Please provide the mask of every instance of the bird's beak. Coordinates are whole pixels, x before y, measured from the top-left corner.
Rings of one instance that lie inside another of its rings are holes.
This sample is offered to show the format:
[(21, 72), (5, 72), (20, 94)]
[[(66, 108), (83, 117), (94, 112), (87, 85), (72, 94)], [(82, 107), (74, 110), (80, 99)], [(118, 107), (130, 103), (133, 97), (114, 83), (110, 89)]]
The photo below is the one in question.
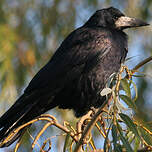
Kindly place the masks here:
[(135, 27), (145, 26), (149, 25), (149, 24), (139, 19), (133, 18), (122, 16), (123, 17), (119, 17), (117, 21), (115, 23), (117, 29), (123, 29)]

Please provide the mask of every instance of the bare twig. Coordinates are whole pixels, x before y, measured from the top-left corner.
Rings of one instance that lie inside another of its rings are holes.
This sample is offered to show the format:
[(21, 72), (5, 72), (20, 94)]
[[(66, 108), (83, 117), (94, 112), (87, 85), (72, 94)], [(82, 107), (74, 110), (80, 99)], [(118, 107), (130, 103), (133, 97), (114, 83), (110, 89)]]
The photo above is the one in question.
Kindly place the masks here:
[(92, 129), (95, 125), (98, 120), (98, 119), (103, 111), (104, 110), (102, 110), (105, 105), (107, 102), (108, 101), (105, 101), (100, 108), (92, 118), (92, 120), (91, 120), (86, 128), (83, 133), (80, 139), (75, 148), (74, 152), (79, 152), (81, 148), (81, 147), (83, 144), (86, 137), (88, 136)]
[[(73, 140), (77, 142), (78, 140), (74, 133), (66, 127), (58, 123), (55, 117), (52, 116), (47, 114), (44, 114), (37, 118), (28, 122), (27, 123), (22, 125), (10, 133), (10, 135), (6, 138), (4, 140), (1, 144), (2, 145), (6, 143), (15, 135), (22, 129), (34, 123), (34, 122), (41, 121), (39, 120), (44, 121), (48, 121), (50, 124), (51, 125), (55, 126), (65, 132), (70, 134), (70, 135), (73, 139)], [(48, 127), (44, 128), (44, 131), (43, 129), (41, 133), (40, 131), (40, 136), (47, 128)], [(39, 138), (39, 136), (36, 137)], [(36, 138), (35, 140), (37, 141)]]
[(50, 149), (51, 151), (51, 141), (48, 137), (48, 139), (46, 139), (40, 149), (40, 152), (46, 152), (46, 151), (43, 150), (45, 147), (47, 143), (48, 142), (49, 142), (49, 146), (47, 150), (47, 152), (48, 152), (49, 152)]
[(147, 58), (135, 66), (132, 70), (132, 71), (136, 71), (135, 72), (141, 67), (147, 63), (151, 61), (152, 61), (152, 56), (151, 56)]
[(91, 137), (90, 144), (94, 151), (95, 149), (96, 151), (96, 148), (94, 144), (93, 139)]
[(106, 138), (106, 137), (105, 133), (101, 130), (98, 124), (96, 123), (95, 125), (99, 131), (101, 135), (105, 138)]
[(137, 73), (139, 68), (140, 68), (147, 63), (151, 61), (152, 61), (152, 56), (151, 56), (147, 58), (142, 61), (135, 66), (132, 70), (128, 70), (128, 67), (126, 70), (127, 74), (125, 78), (130, 78), (136, 71)]
[(37, 135), (34, 140), (32, 144), (32, 151), (33, 149), (34, 148), (37, 141), (47, 128), (53, 124), (49, 122), (46, 124), (45, 125)]
[(78, 138), (80, 139), (81, 138), (82, 130), (82, 126), (84, 123), (84, 121), (92, 117), (90, 115), (92, 114), (92, 110), (90, 110), (87, 114), (80, 118), (80, 119), (77, 124), (77, 128)]

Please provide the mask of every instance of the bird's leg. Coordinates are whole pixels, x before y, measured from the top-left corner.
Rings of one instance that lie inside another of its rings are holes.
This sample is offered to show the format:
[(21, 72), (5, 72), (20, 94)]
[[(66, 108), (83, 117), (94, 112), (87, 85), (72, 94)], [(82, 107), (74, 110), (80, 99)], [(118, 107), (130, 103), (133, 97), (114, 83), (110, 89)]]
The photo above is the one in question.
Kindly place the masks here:
[(81, 127), (83, 126), (85, 121), (89, 119), (91, 119), (92, 110), (90, 110), (87, 114), (80, 118), (80, 119), (77, 123), (77, 127), (76, 125), (77, 129), (78, 139), (82, 138), (81, 137), (81, 133), (82, 135), (83, 129), (85, 127)]
[(80, 139), (82, 134), (82, 133), (87, 125), (91, 120), (92, 118), (99, 109), (100, 108), (97, 108), (91, 107), (90, 111), (88, 113), (82, 117), (80, 119), (77, 123), (77, 127), (76, 125), (77, 129), (78, 139)]
[(91, 116), (91, 117), (97, 112), (99, 108), (96, 108), (92, 107), (91, 106), (90, 111), (92, 111)]
[[(88, 122), (89, 119), (90, 121), (92, 113), (94, 111), (90, 110), (87, 114), (81, 117), (79, 121), (78, 121), (76, 126), (77, 130), (77, 139), (80, 140), (82, 135), (82, 133), (85, 127)], [(82, 148), (82, 145), (80, 149), (82, 150), (79, 151), (83, 151)]]
[[(76, 125), (77, 129), (77, 134), (78, 140), (80, 140), (83, 132), (85, 129), (87, 125), (91, 120), (91, 119), (95, 114), (95, 113), (99, 110), (93, 107), (91, 107), (90, 111), (85, 115), (81, 117), (79, 121), (77, 123), (77, 127)], [(91, 139), (92, 137), (90, 133), (89, 136), (88, 136), (83, 140), (83, 144), (81, 145), (88, 143)], [(83, 146), (81, 146), (80, 151), (83, 151)]]

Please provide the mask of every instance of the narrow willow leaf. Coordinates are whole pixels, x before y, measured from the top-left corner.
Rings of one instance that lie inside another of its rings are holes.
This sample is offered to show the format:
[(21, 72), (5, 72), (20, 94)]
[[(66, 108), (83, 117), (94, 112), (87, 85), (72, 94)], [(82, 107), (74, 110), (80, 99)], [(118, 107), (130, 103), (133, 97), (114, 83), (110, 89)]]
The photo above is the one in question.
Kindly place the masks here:
[(118, 151), (116, 150), (117, 148), (117, 139), (118, 141), (117, 136), (117, 130), (115, 125), (113, 123), (112, 130), (112, 135), (114, 148), (114, 151)]
[(120, 144), (118, 144), (117, 143), (115, 152), (122, 152), (122, 148)]
[(116, 73), (112, 73), (108, 79), (106, 85), (107, 89), (108, 88), (111, 86), (111, 82), (112, 84), (114, 77), (115, 79)]
[(104, 151), (106, 152), (107, 150), (107, 144), (109, 139), (108, 138), (108, 137), (112, 123), (111, 123), (108, 129), (104, 143)]
[(122, 79), (121, 82), (121, 84), (126, 94), (130, 99), (131, 97), (131, 93), (130, 86), (127, 80), (128, 79)]
[(135, 102), (137, 100), (138, 96), (138, 91), (135, 83), (131, 80), (129, 81), (133, 84), (135, 92), (135, 96), (133, 100)]
[(137, 56), (132, 56), (127, 58), (126, 57), (125, 62), (126, 62), (136, 57), (139, 57)]
[(146, 131), (141, 127), (139, 127), (139, 128), (141, 135), (147, 144), (152, 146), (152, 136)]
[(128, 96), (124, 95), (119, 95), (119, 96), (129, 107), (130, 108), (131, 108), (136, 111), (137, 111), (137, 108), (135, 104)]
[(120, 138), (123, 144), (127, 151), (128, 152), (133, 152), (133, 151), (129, 143), (122, 134), (120, 134)]
[(69, 146), (70, 134), (69, 132), (66, 136), (64, 145), (63, 152), (66, 152), (67, 147)]
[(131, 75), (134, 77), (145, 77), (144, 73), (143, 75)]
[(133, 152), (133, 151), (128, 141), (123, 135), (122, 129), (118, 123), (117, 122), (117, 127), (119, 132), (119, 136), (122, 142), (124, 147), (126, 148), (127, 152)]
[(112, 89), (108, 88), (104, 88), (100, 93), (101, 96), (104, 96), (110, 94), (112, 91)]
[(122, 113), (119, 114), (121, 118), (132, 132), (139, 138), (140, 138), (139, 134), (137, 130), (136, 126), (130, 118), (131, 117), (129, 117), (126, 115)]
[(135, 137), (134, 147), (134, 151), (137, 152), (138, 148), (139, 150), (140, 144), (140, 140), (139, 139)]
[(126, 134), (127, 140), (128, 140), (130, 144), (134, 141), (135, 137), (135, 134), (131, 131), (130, 131)]

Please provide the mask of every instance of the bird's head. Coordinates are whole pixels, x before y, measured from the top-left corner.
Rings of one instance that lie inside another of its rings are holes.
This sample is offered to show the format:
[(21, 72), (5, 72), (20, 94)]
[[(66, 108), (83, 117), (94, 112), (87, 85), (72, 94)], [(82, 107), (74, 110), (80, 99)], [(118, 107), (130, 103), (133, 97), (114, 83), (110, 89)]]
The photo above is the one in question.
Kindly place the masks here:
[(117, 9), (113, 7), (109, 7), (109, 8), (102, 9), (95, 12), (85, 24), (86, 26), (103, 27), (109, 27), (107, 28), (122, 30), (128, 28), (144, 26), (148, 25), (150, 25), (145, 22), (139, 19), (128, 17), (125, 16), (122, 12)]

